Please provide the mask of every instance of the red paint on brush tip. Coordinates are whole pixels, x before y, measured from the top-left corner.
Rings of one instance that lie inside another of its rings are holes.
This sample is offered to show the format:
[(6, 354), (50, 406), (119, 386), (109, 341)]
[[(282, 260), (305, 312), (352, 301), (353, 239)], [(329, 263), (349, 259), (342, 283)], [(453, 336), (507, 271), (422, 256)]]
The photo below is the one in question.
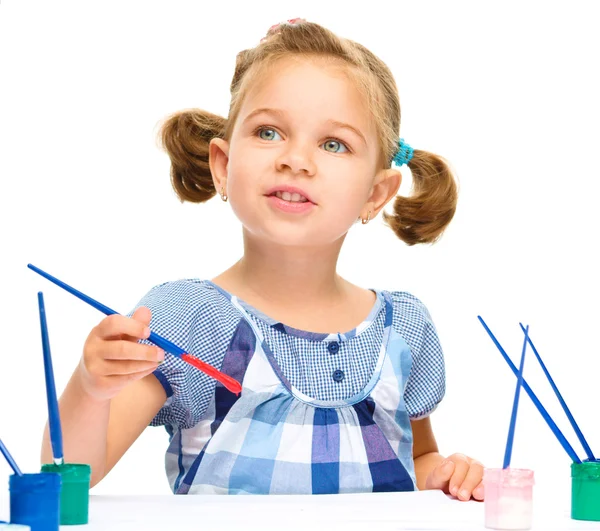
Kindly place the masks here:
[(241, 393), (242, 388), (239, 382), (233, 378), (225, 374), (208, 364), (188, 354), (182, 354), (181, 359), (191, 365), (220, 382), (230, 391), (238, 395)]

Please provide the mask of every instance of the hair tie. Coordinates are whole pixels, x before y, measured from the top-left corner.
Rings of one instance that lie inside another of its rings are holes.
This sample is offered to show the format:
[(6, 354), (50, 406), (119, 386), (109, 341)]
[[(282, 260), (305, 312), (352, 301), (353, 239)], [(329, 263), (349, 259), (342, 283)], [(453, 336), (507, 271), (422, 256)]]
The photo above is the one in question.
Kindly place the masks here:
[(399, 146), (398, 150), (394, 156), (393, 161), (397, 166), (401, 166), (409, 163), (413, 156), (414, 151), (411, 146), (404, 142), (404, 139), (401, 138), (399, 142)]
[(303, 18), (294, 18), (271, 26), (267, 32), (267, 35), (261, 39), (261, 43), (263, 42), (272, 35), (276, 33), (277, 28), (283, 25), (295, 25), (300, 24), (307, 21)]

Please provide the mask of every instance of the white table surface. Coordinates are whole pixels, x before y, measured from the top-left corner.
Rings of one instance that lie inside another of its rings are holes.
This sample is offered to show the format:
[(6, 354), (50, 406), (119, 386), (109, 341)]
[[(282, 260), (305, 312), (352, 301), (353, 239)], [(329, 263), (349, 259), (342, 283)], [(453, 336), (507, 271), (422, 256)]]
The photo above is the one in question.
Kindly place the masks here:
[[(242, 531), (275, 529), (279, 531), (290, 529), (302, 529), (306, 531), (325, 530), (444, 530), (467, 531), (484, 529), (484, 505), (477, 502), (460, 502), (450, 498), (438, 490), (421, 492), (299, 496), (209, 496), (201, 495), (183, 496), (165, 495), (153, 496), (145, 495), (118, 496), (90, 495), (90, 517), (88, 526), (61, 526), (61, 530), (104, 531), (146, 530), (177, 531), (218, 529)], [(569, 519), (569, 499), (560, 504), (553, 500), (538, 497), (534, 501), (534, 530), (600, 530), (600, 522), (583, 522)], [(0, 519), (8, 520), (8, 492), (0, 495)]]

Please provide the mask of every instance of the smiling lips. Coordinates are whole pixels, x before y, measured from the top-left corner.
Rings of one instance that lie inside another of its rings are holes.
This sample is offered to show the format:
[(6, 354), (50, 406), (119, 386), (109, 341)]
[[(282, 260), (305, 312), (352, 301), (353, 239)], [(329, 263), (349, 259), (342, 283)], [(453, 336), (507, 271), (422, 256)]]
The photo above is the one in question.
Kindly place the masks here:
[(298, 193), (292, 193), (288, 192), (276, 191), (274, 195), (279, 198), (286, 201), (293, 202), (305, 202), (309, 200), (302, 195)]
[(296, 214), (307, 212), (313, 208), (316, 204), (312, 200), (305, 191), (293, 186), (278, 186), (273, 188), (267, 193), (267, 197), (271, 205), (279, 210)]
[(302, 190), (294, 187), (284, 186), (276, 187), (269, 191), (267, 195), (270, 204), (278, 210), (290, 213), (305, 213), (312, 209), (315, 205), (307, 194)]

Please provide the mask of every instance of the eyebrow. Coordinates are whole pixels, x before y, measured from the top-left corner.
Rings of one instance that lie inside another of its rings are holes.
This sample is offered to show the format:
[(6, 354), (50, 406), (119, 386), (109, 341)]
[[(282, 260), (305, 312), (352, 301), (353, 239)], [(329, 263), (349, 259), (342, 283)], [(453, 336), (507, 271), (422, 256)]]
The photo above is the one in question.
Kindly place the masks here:
[[(286, 113), (282, 110), (270, 108), (258, 108), (253, 111), (245, 118), (243, 124), (250, 120), (257, 115), (262, 114), (269, 114), (281, 118), (285, 117)], [(349, 124), (335, 120), (330, 119), (325, 122), (336, 127), (347, 129), (351, 131), (355, 134), (360, 137), (364, 144), (367, 145), (366, 139), (362, 133), (356, 128)]]

